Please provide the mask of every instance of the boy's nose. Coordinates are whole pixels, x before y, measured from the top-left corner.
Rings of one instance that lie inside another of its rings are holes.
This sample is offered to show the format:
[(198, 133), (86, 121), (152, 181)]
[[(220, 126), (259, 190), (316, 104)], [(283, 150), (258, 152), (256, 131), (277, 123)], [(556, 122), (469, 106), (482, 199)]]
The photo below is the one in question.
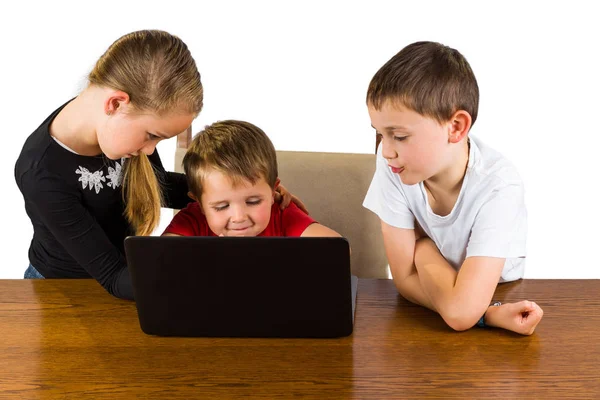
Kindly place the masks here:
[(246, 218), (246, 214), (243, 208), (241, 207), (232, 207), (231, 212), (232, 210), (231, 221), (234, 223), (244, 222)]
[(382, 154), (385, 159), (394, 159), (398, 157), (397, 153), (391, 143), (390, 144), (391, 140), (384, 138), (383, 138), (381, 143), (382, 149)]

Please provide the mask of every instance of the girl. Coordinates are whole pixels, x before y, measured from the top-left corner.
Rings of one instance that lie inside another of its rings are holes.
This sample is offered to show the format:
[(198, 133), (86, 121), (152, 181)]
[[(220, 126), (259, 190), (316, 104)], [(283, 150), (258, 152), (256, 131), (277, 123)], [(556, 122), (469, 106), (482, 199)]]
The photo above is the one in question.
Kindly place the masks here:
[[(177, 37), (163, 31), (145, 30), (128, 34), (116, 40), (100, 58), (89, 75), (89, 85), (81, 94), (55, 110), (27, 139), (15, 166), (15, 178), (24, 198), (26, 211), (33, 225), (34, 232), (29, 251), (30, 264), (25, 273), (26, 278), (95, 278), (111, 295), (132, 300), (133, 294), (122, 243), (126, 235), (149, 235), (159, 222), (161, 205), (171, 208), (184, 208), (189, 201), (184, 175), (165, 171), (155, 148), (159, 141), (173, 137), (187, 129), (202, 109), (203, 91), (199, 72), (186, 44)], [(289, 194), (281, 204), (286, 205), (290, 199)]]

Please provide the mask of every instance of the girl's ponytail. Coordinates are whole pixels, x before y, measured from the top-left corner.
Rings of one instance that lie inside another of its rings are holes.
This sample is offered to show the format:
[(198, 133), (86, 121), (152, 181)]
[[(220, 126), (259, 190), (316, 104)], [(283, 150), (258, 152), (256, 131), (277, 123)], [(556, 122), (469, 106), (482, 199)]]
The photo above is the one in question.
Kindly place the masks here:
[(157, 178), (153, 167), (148, 158), (144, 153), (127, 160), (124, 167), (123, 192), (124, 200), (126, 205), (125, 212), (125, 216), (132, 226), (136, 235), (145, 236), (150, 235), (160, 222), (162, 199), (160, 184)]

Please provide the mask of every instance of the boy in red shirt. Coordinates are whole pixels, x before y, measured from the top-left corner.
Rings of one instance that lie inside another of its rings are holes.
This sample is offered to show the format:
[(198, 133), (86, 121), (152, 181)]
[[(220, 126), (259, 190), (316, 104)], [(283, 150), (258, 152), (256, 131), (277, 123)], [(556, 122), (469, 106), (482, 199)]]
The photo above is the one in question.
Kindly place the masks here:
[(273, 144), (261, 129), (247, 122), (228, 120), (212, 124), (196, 135), (184, 157), (183, 164), (188, 183), (189, 195), (195, 201), (179, 212), (173, 219), (162, 235), (169, 236), (267, 236), (341, 236), (336, 232), (319, 224), (301, 210), (293, 203), (283, 210), (274, 202), (275, 191), (279, 184), (276, 155)]

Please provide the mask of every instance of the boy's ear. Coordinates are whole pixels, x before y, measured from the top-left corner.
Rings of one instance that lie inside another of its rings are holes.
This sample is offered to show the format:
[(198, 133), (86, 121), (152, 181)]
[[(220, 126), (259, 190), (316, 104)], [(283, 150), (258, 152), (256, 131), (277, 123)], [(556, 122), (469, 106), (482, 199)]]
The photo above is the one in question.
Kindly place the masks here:
[(190, 191), (187, 192), (188, 197), (197, 202), (200, 202), (200, 200)]
[(205, 214), (203, 207), (199, 199), (190, 191), (187, 192), (188, 197), (197, 202), (199, 206), (200, 210), (203, 213), (201, 214)]
[(128, 104), (130, 101), (129, 95), (125, 92), (118, 90), (111, 92), (109, 96), (105, 99), (104, 106), (104, 111), (106, 115), (110, 115), (114, 114), (124, 105)]
[(281, 195), (277, 190), (280, 185), (280, 180), (281, 179), (277, 178), (274, 185), (273, 190), (272, 203), (276, 201), (276, 200), (279, 201), (277, 196), (281, 196)]
[(470, 129), (472, 123), (472, 119), (469, 113), (463, 110), (458, 110), (451, 118), (449, 122), (450, 126), (449, 133), (449, 139), (448, 137), (450, 143), (458, 143), (467, 136)]

